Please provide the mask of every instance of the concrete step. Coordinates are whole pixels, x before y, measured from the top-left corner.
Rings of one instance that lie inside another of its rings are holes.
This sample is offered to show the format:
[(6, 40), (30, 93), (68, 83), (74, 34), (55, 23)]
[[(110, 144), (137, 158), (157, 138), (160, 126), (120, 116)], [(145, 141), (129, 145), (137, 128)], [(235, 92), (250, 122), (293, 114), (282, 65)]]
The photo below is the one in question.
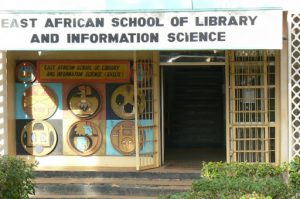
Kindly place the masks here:
[(88, 171), (40, 171), (35, 173), (36, 178), (34, 181), (37, 186), (35, 195), (30, 198), (108, 198), (155, 198), (170, 194), (189, 190), (191, 186), (192, 181), (199, 178), (199, 173), (191, 172), (111, 172)]
[(131, 185), (138, 184), (136, 183), (143, 185), (164, 186), (190, 186), (192, 182), (192, 180), (169, 179), (154, 179), (156, 180), (151, 179), (141, 178), (137, 179), (129, 178), (120, 178), (122, 179), (116, 178), (75, 178), (77, 179), (71, 178), (38, 178), (33, 181), (37, 184), (58, 184), (56, 183), (65, 184), (119, 184), (123, 185), (124, 184)]
[(159, 171), (35, 171), (34, 174), (36, 178), (53, 178), (57, 177), (62, 178), (113, 178), (135, 178), (158, 179), (189, 179), (191, 180), (196, 179), (200, 177), (200, 171), (189, 171), (184, 170), (180, 171), (181, 170), (171, 171), (163, 171), (157, 170)]

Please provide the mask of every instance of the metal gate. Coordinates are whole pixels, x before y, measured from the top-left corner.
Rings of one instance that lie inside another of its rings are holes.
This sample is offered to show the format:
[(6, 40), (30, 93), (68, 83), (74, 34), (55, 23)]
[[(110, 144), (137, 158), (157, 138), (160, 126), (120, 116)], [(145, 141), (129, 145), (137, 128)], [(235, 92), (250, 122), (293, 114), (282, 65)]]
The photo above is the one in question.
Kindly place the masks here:
[(158, 155), (158, 132), (155, 127), (157, 127), (156, 121), (157, 117), (154, 110), (155, 106), (154, 105), (154, 74), (153, 70), (154, 70), (152, 59), (138, 60), (135, 59), (134, 64), (134, 77), (135, 105), (136, 109), (135, 116), (135, 126), (136, 146), (136, 169), (139, 170), (147, 169), (157, 167), (159, 158)]
[(279, 91), (278, 60), (275, 51), (253, 50), (227, 51), (226, 77), (227, 93), (227, 160), (235, 162), (262, 162), (279, 163), (279, 145), (279, 127), (277, 126), (279, 122), (279, 117), (278, 113), (279, 107)]

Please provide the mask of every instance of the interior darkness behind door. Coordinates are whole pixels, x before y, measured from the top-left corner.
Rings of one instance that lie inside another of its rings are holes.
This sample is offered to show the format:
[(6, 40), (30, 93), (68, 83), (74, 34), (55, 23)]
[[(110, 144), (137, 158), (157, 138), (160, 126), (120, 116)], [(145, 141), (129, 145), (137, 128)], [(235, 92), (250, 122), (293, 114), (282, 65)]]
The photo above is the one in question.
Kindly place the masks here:
[(193, 67), (181, 66), (183, 67), (172, 67), (164, 67), (164, 80), (165, 120), (165, 146), (168, 148), (224, 148), (226, 143), (225, 138), (225, 127), (224, 108), (225, 94), (223, 91), (224, 81), (224, 67), (219, 66)]

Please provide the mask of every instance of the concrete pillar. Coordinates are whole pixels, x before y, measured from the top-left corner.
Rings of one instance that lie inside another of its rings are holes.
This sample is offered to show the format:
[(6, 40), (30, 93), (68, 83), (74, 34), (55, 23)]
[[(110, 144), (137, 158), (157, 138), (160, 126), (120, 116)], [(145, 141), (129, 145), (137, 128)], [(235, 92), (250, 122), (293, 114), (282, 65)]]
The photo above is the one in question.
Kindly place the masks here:
[(289, 156), (289, 133), (288, 128), (289, 130), (288, 121), (289, 115), (288, 110), (289, 112), (288, 98), (289, 94), (288, 93), (288, 81), (289, 83), (288, 74), (288, 40), (287, 42), (288, 34), (287, 15), (286, 11), (283, 15), (283, 48), (281, 51), (280, 75), (281, 89), (280, 87), (281, 95), (280, 93), (281, 99), (281, 105), (280, 103), (281, 111), (281, 151), (281, 158), (280, 162), (288, 162)]

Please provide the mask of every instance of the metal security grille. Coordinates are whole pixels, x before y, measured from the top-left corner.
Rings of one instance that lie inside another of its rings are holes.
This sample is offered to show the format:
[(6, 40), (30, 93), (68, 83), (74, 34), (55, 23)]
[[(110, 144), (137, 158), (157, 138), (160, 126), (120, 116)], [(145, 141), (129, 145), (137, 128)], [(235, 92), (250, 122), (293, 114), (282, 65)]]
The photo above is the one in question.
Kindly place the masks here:
[(289, 85), (290, 83), (289, 92), (289, 104), (290, 106), (289, 111), (290, 117), (289, 115), (290, 139), (290, 160), (300, 155), (300, 14), (289, 14), (290, 21), (289, 28), (289, 59), (290, 57), (289, 64)]
[(137, 109), (136, 120), (136, 131), (139, 133), (135, 135), (138, 137), (136, 144), (137, 152), (137, 170), (152, 168), (157, 164), (157, 142), (155, 132), (154, 98), (153, 79), (153, 65), (152, 60), (137, 60), (135, 66), (135, 100)]
[(229, 105), (227, 127), (228, 137), (227, 135), (229, 149), (228, 160), (236, 162), (270, 162), (275, 163), (277, 159), (278, 148), (276, 140), (277, 140), (278, 129), (276, 125), (277, 116), (276, 109), (277, 98), (276, 97), (277, 88), (275, 51), (250, 50), (246, 51), (232, 51), (227, 53), (227, 83), (229, 91), (228, 101)]

